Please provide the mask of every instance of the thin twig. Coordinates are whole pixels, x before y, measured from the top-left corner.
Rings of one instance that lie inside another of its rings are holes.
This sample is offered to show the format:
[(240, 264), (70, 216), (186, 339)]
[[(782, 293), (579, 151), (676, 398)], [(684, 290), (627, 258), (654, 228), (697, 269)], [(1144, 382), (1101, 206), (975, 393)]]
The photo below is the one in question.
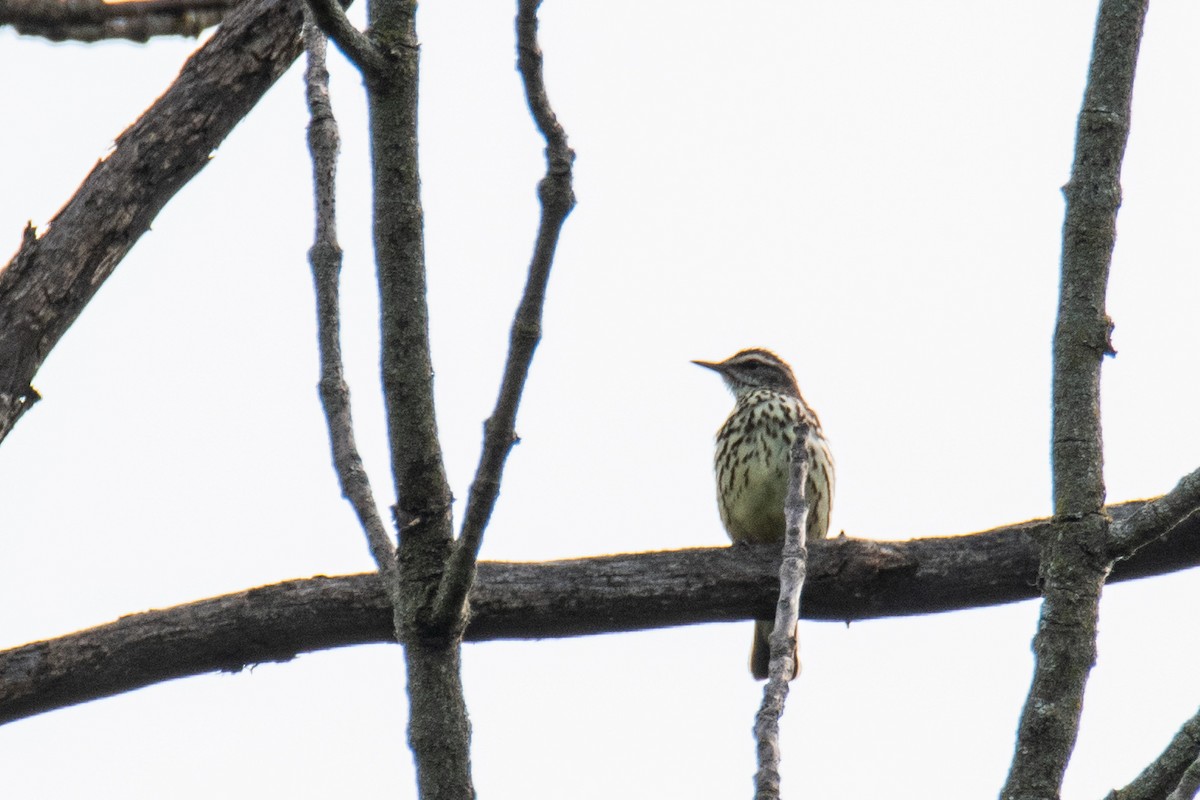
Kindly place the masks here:
[(366, 79), (376, 78), (385, 68), (386, 58), (382, 52), (366, 34), (358, 30), (350, 21), (341, 3), (336, 0), (307, 0), (309, 8), (317, 24), (326, 35), (335, 42), (344, 55), (361, 71)]
[(354, 437), (349, 388), (345, 380), (340, 345), (339, 279), (343, 255), (336, 235), (335, 184), (339, 135), (329, 96), (325, 36), (310, 19), (305, 22), (304, 36), (308, 59), (305, 75), (307, 100), (310, 114), (308, 140), (312, 160), (316, 217), (314, 243), (309, 252), (317, 304), (318, 340), (321, 373), (319, 389), (329, 434), (334, 465), (343, 494), (352, 506), (363, 528), (386, 591), (393, 601), (397, 600), (396, 553), (381, 516)]
[(800, 598), (807, 571), (807, 553), (806, 538), (808, 507), (805, 490), (808, 468), (805, 425), (798, 425), (790, 456), (791, 468), (785, 506), (786, 528), (779, 574), (780, 585), (773, 630), (770, 636), (769, 676), (755, 723), (758, 765), (755, 777), (756, 800), (778, 800), (780, 793), (779, 765), (781, 758), (779, 727), (789, 689), (789, 682), (800, 666), (793, 661), (797, 654), (796, 630), (800, 606)]
[(1147, 0), (1102, 0), (1098, 15), (1091, 63), (1077, 129), (1075, 159), (1067, 187), (1060, 292), (1054, 343), (1052, 460), (1054, 509), (1058, 523), (1042, 547), (1043, 607), (1034, 643), (1035, 673), (1020, 721), (1012, 766), (1001, 795), (1003, 800), (1027, 800), (1059, 797), (1065, 769), (1075, 746), (1086, 683), (1096, 657), (1096, 639), (1100, 592), (1112, 563), (1107, 554), (1109, 519), (1102, 509), (1105, 497), (1099, 401), (1100, 370), (1103, 357), (1112, 353), (1111, 322), (1103, 311), (1120, 198), (1120, 169), (1128, 136), (1134, 74)]
[(1200, 507), (1200, 468), (1180, 480), (1176, 487), (1169, 493), (1145, 504), (1132, 517), (1120, 522), (1114, 522), (1110, 530), (1108, 553), (1112, 560), (1126, 559), (1143, 546), (1165, 535)]
[(565, 132), (552, 110), (543, 78), (543, 61), (537, 38), (539, 0), (520, 0), (516, 21), (518, 62), (527, 101), (540, 133), (546, 141), (547, 172), (537, 187), (542, 210), (534, 251), (530, 263), (524, 293), (513, 320), (507, 361), (494, 411), (485, 424), (483, 452), (470, 490), (462, 528), (441, 584), (436, 604), (437, 618), (445, 622), (460, 614), (472, 582), (482, 538), (498, 496), (506, 458), (517, 440), (514, 421), (540, 335), (547, 285), (561, 229), (575, 202), (572, 186), (572, 165), (574, 157)]
[(1197, 760), (1200, 756), (1200, 711), (1196, 712), (1178, 731), (1158, 758), (1150, 764), (1128, 785), (1107, 795), (1106, 800), (1163, 800), (1174, 790), (1168, 800), (1179, 800), (1175, 795), (1181, 791), (1186, 792), (1190, 786), (1191, 794), (1181, 794), (1180, 798), (1190, 800), (1195, 794), (1197, 784), (1191, 781), (1200, 781), (1200, 771), (1197, 767)]

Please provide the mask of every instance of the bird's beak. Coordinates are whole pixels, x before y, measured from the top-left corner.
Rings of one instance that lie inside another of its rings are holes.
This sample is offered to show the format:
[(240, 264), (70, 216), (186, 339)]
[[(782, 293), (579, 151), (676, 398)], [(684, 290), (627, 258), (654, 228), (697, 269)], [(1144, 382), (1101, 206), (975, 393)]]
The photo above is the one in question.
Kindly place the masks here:
[(723, 364), (719, 362), (712, 362), (697, 360), (692, 360), (691, 363), (713, 370), (719, 372), (723, 372)]

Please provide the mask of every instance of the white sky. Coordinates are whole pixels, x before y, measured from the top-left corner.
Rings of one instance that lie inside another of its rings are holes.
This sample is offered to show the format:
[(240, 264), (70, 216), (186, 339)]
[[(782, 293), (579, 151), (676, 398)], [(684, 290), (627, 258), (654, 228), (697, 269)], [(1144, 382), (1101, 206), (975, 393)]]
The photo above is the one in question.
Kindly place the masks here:
[[(1062, 207), (1094, 17), (1094, 3), (576, 2), (544, 8), (543, 45), (552, 100), (577, 152), (577, 209), (566, 226), (502, 497), (484, 547), (484, 557), (531, 560), (724, 543), (711, 487), (711, 438), (732, 403), (716, 379), (687, 362), (767, 345), (791, 361), (832, 442), (839, 469), (833, 528), (854, 536), (888, 538), (966, 533), (1049, 513), (1049, 368)], [(132, 613), (289, 578), (368, 570), (367, 547), (336, 487), (319, 410), (310, 277), (311, 201), (301, 74), (292, 69), (164, 212), (52, 354), (34, 383), (45, 397), (0, 448), (0, 648), (54, 636)], [(183, 680), (0, 727), (0, 773), (10, 797), (321, 797), (383, 791), (412, 798), (400, 650), (382, 645), (316, 654), (244, 673)], [(464, 667), (481, 798), (750, 797), (754, 760), (751, 726), (761, 689), (746, 673), (749, 622), (564, 641), (468, 645)], [(800, 627), (805, 668), (784, 717), (784, 790), (792, 797), (995, 797), (1009, 765), (1017, 715), (1029, 681), (1035, 603), (924, 618)], [(512, 3), (444, 2), (423, 5), (422, 155), (439, 419), (455, 493), (465, 498), (531, 247), (542, 156), (513, 68)], [(1159, 495), (1200, 462), (1194, 317), (1200, 290), (1196, 236), (1200, 8), (1167, 2), (1152, 9), (1143, 47), (1109, 305), (1119, 357), (1105, 364), (1103, 397), (1110, 501)], [(7, 260), (27, 219), (44, 225), (121, 132), (169, 83), (195, 42), (54, 46), (0, 31), (0, 103), (9, 113), (0, 133), (0, 248)], [(1197, 571), (1112, 587), (1102, 605), (1100, 650), (1066, 798), (1096, 798), (1128, 782), (1200, 703)], [(346, 345), (361, 443), (378, 490), (390, 485), (382, 437), (363, 101), (359, 79), (335, 54), (333, 94), (344, 140), (339, 197), (345, 265)]]

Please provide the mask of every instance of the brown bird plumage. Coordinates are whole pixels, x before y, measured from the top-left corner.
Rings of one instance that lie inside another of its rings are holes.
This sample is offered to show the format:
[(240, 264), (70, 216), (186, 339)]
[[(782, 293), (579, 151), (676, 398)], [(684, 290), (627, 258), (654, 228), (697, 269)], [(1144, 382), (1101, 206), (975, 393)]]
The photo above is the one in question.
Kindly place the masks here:
[[(809, 509), (806, 531), (808, 541), (827, 537), (834, 484), (833, 460), (816, 414), (804, 401), (789, 365), (773, 353), (762, 349), (747, 349), (721, 362), (692, 362), (718, 372), (735, 396), (735, 408), (716, 435), (715, 466), (719, 512), (727, 533), (734, 542), (781, 542), (785, 532), (784, 506), (790, 470), (790, 453), (798, 423), (806, 424), (806, 448), (809, 466), (805, 494)], [(757, 621), (750, 665), (756, 679), (766, 679), (769, 665), (769, 637), (774, 621)], [(795, 654), (793, 679), (799, 671), (799, 661)]]

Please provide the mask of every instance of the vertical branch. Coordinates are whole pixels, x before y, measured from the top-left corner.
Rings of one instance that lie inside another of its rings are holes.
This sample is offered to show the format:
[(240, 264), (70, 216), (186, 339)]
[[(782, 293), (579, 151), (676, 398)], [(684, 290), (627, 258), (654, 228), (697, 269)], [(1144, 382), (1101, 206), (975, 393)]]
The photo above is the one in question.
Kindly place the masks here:
[(1104, 490), (1099, 396), (1101, 359), (1112, 352), (1105, 297), (1120, 199), (1119, 173), (1128, 135), (1134, 71), (1146, 9), (1146, 0), (1102, 0), (1098, 15), (1091, 63), (1077, 129), (1075, 159), (1070, 179), (1064, 190), (1067, 201), (1058, 314), (1054, 340), (1052, 466), (1056, 523), (1042, 545), (1040, 576), (1044, 598), (1034, 643), (1035, 673), (1019, 725), (1016, 750), (1002, 799), (1058, 798), (1063, 775), (1076, 741), (1085, 685), (1096, 656), (1096, 629), (1101, 588), (1112, 563), (1106, 554), (1109, 520), (1103, 510)]
[(416, 31), (416, 0), (372, 0), (368, 10), (371, 38), (382, 55), (377, 68), (360, 63), (367, 90), (373, 178), (373, 231), (381, 311), (381, 369), (396, 503), (394, 513), (399, 535), (398, 568), (401, 601), (395, 606), (396, 636), (404, 643), (409, 711), (408, 738), (415, 762), (419, 796), (425, 800), (475, 797), (470, 765), (470, 728), (461, 680), (460, 655), (463, 620), (454, 620), (454, 626), (439, 625), (431, 612), (452, 541), (451, 501), (435, 416), (418, 150), (419, 44)]
[(464, 604), (475, 574), (475, 566), (483, 535), (498, 496), (506, 458), (516, 440), (515, 419), (534, 353), (541, 336), (541, 324), (547, 285), (561, 229), (575, 202), (571, 179), (574, 154), (550, 104), (543, 77), (543, 60), (537, 38), (539, 0), (520, 0), (516, 22), (518, 65), (530, 111), (546, 144), (547, 171), (537, 187), (542, 211), (524, 292), (511, 327), (508, 356), (495, 408), (486, 422), (482, 455), (470, 490), (462, 529), (440, 588), (436, 606), (437, 618), (446, 622), (463, 614)]
[(314, 243), (309, 253), (316, 295), (320, 368), (319, 391), (329, 432), (333, 462), (343, 494), (351, 504), (367, 536), (369, 547), (389, 596), (396, 601), (396, 571), (395, 550), (379, 513), (369, 480), (355, 443), (348, 385), (345, 381), (340, 346), (339, 280), (343, 254), (337, 240), (335, 204), (336, 162), (340, 144), (338, 130), (329, 97), (325, 37), (310, 20), (305, 22), (304, 37), (308, 58), (305, 76), (307, 101), (310, 114), (308, 140), (312, 160), (316, 217)]
[(318, 22), (361, 71), (367, 91), (373, 179), (373, 231), (381, 313), (381, 368), (396, 505), (392, 508), (399, 535), (397, 558), (397, 588), (393, 603), (396, 638), (404, 645), (409, 706), (408, 736), (416, 767), (419, 795), (423, 800), (475, 797), (470, 766), (470, 727), (461, 683), (460, 652), (465, 615), (443, 620), (435, 613), (435, 601), (452, 543), (451, 495), (445, 472), (434, 407), (418, 150), (419, 43), (416, 33), (416, 0), (373, 0), (368, 7), (369, 36), (350, 26), (338, 3), (328, 0), (312, 0), (311, 7)]
[(382, 373), (393, 475), (397, 500), (396, 515), (401, 534), (419, 537), (423, 547), (440, 555), (434, 572), (441, 573), (440, 557), (450, 539), (450, 491), (445, 474), (433, 399), (433, 371), (430, 352), (426, 276), (417, 135), (419, 48), (415, 27), (416, 0), (377, 0), (370, 5), (370, 27), (377, 40), (389, 42), (385, 69), (379, 73), (364, 71), (368, 94), (373, 167), (374, 235), (382, 317)]
[(785, 505), (785, 533), (780, 570), (780, 591), (770, 643), (769, 677), (764, 689), (764, 696), (755, 720), (755, 736), (757, 743), (758, 767), (755, 778), (757, 800), (778, 800), (780, 793), (779, 764), (781, 759), (779, 724), (789, 689), (789, 680), (799, 668), (793, 662), (796, 652), (796, 628), (799, 615), (801, 592), (806, 575), (807, 552), (805, 534), (807, 527), (808, 506), (805, 494), (808, 466), (806, 446), (807, 432), (805, 425), (798, 425), (790, 456), (791, 469)]

